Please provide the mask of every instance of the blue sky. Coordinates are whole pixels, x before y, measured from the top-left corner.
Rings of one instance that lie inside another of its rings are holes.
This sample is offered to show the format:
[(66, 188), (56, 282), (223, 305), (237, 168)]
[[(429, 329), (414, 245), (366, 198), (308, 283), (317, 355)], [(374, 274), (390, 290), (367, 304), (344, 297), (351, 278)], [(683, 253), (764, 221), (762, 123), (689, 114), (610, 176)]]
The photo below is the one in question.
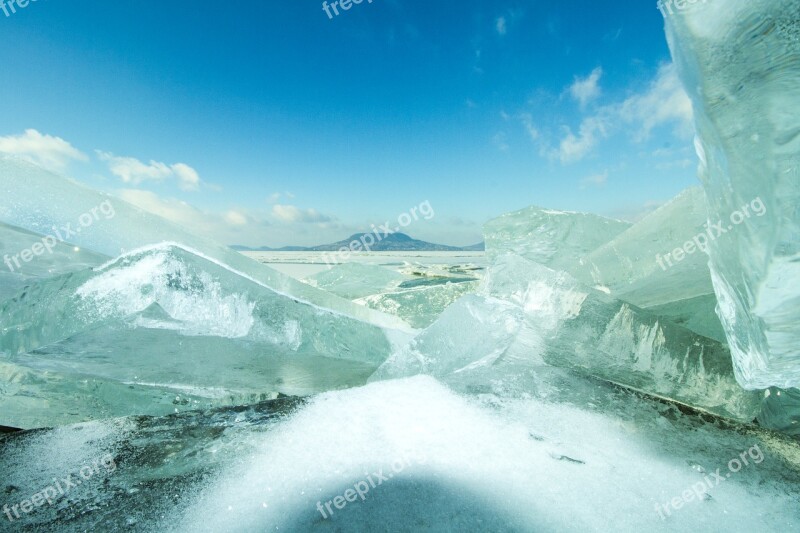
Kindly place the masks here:
[(81, 0), (40, 0), (6, 17), (0, 10), (0, 96), (0, 152), (25, 157), (229, 243), (273, 246), (334, 241), (396, 217), (427, 200), (437, 213), (431, 220), (415, 222), (406, 229), (413, 237), (462, 246), (480, 241), (483, 221), (532, 204), (634, 218), (696, 183), (690, 105), (674, 74), (656, 1), (599, 3), (587, 0), (494, 2), (471, 0), (366, 0), (329, 19), (318, 0), (157, 2)]

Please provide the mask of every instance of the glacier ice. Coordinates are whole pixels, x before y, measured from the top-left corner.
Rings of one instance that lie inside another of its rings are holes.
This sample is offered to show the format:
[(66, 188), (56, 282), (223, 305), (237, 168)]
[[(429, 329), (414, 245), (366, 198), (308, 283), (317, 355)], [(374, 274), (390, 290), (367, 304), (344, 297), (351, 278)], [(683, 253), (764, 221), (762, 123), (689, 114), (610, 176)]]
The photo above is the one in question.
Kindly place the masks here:
[(732, 352), (737, 379), (745, 388), (800, 387), (800, 174), (800, 106), (800, 4), (795, 0), (731, 0), (723, 2), (706, 2), (665, 16), (669, 45), (683, 84), (692, 100), (697, 130), (696, 146), (700, 161), (700, 177), (705, 187), (711, 224), (719, 224), (716, 238), (709, 243), (711, 273), (719, 304), (719, 312)]

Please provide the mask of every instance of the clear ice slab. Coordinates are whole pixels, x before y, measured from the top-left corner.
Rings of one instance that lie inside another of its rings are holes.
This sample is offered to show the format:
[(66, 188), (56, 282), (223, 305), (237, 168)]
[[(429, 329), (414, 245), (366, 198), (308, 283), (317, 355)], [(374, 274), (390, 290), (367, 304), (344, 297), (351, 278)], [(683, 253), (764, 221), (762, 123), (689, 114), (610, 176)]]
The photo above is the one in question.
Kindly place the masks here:
[(669, 202), (641, 220), (609, 242), (604, 244), (565, 269), (584, 284), (598, 288), (616, 298), (633, 304), (707, 337), (726, 343), (726, 338), (721, 324), (715, 313), (716, 299), (708, 267), (708, 257), (704, 249), (709, 239), (707, 235), (707, 214), (704, 191), (699, 187), (693, 187), (684, 191)]
[[(30, 282), (65, 273), (96, 267), (108, 261), (109, 257), (53, 240), (45, 244), (41, 235), (0, 222), (0, 258), (4, 259), (0, 267), (0, 303), (12, 297)], [(31, 255), (32, 259), (25, 261), (19, 254), (24, 250), (36, 250), (42, 252), (37, 256)]]
[(486, 256), (490, 261), (501, 254), (512, 253), (554, 269), (567, 269), (574, 265), (580, 258), (611, 240), (631, 226), (631, 223), (607, 218), (592, 214), (559, 211), (532, 206), (522, 210), (505, 214), (486, 223), (483, 229), (486, 246)]
[[(81, 396), (81, 383), (90, 377), (101, 384), (112, 383), (154, 388), (152, 396), (161, 398), (161, 391), (187, 392), (190, 398), (205, 398), (204, 406), (223, 404), (235, 397), (242, 398), (271, 393), (306, 394), (361, 384), (407, 336), (287, 296), (232, 271), (228, 267), (181, 246), (164, 244), (132, 252), (95, 269), (74, 272), (30, 284), (22, 293), (0, 305), (0, 351), (10, 366), (6, 385), (0, 385), (0, 398), (3, 402), (0, 424), (28, 428), (30, 421), (51, 418), (47, 424), (59, 423), (61, 410), (46, 411), (47, 399), (54, 401), (62, 394)], [(152, 406), (134, 393), (126, 411), (100, 397), (77, 410), (84, 420), (102, 414), (161, 414), (163, 403), (160, 399)], [(73, 391), (68, 390), (70, 381), (41, 379), (49, 373), (72, 377)], [(23, 387), (14, 386), (15, 376), (24, 376)], [(33, 397), (43, 401), (26, 404), (24, 399)]]
[(692, 100), (698, 135), (695, 145), (700, 159), (700, 177), (705, 187), (710, 220), (720, 223), (720, 235), (709, 244), (711, 274), (719, 302), (719, 313), (731, 348), (737, 380), (748, 389), (800, 387), (800, 181), (800, 4), (795, 0), (728, 0), (699, 3), (665, 13), (668, 42), (685, 89)]

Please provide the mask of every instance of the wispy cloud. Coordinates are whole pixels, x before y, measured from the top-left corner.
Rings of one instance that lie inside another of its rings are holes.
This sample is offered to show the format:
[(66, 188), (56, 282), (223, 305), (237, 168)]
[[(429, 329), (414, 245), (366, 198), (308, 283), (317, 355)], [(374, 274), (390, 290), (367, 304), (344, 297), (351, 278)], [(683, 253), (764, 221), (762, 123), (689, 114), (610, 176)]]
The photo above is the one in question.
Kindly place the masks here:
[(644, 140), (649, 137), (653, 129), (662, 125), (671, 123), (675, 125), (675, 133), (679, 136), (689, 138), (693, 132), (693, 112), (691, 102), (684, 90), (679, 79), (675, 66), (671, 63), (666, 63), (661, 65), (655, 78), (644, 92), (631, 96), (621, 104), (619, 114), (624, 121), (639, 126), (635, 136), (636, 140)]
[(68, 142), (61, 138), (41, 133), (35, 129), (27, 129), (23, 134), (0, 137), (0, 153), (19, 157), (50, 170), (63, 173), (71, 161), (88, 161), (88, 156), (75, 148)]
[(171, 198), (164, 198), (150, 191), (138, 189), (124, 189), (115, 192), (121, 199), (142, 209), (182, 226), (194, 234), (208, 236), (221, 242), (230, 243), (238, 242), (243, 236), (258, 235), (266, 238), (269, 224), (266, 220), (256, 218), (242, 209), (230, 209), (224, 212), (213, 212), (201, 210), (182, 200)]
[[(568, 126), (563, 127), (563, 135), (556, 148), (546, 147), (543, 152), (567, 165), (582, 160), (592, 152), (602, 140), (620, 132), (628, 133), (634, 142), (642, 142), (647, 140), (655, 129), (666, 125), (674, 125), (674, 135), (682, 139), (690, 139), (693, 132), (693, 122), (691, 102), (683, 89), (674, 66), (670, 64), (662, 64), (654, 78), (643, 90), (628, 97), (624, 100), (597, 107), (592, 113), (584, 116), (576, 132)], [(592, 81), (594, 74), (572, 86), (570, 92), (578, 102), (584, 104), (598, 97), (594, 88), (602, 71), (596, 70), (596, 80)]]
[(567, 128), (565, 137), (561, 141), (557, 150), (557, 155), (561, 162), (566, 164), (578, 161), (582, 159), (591, 152), (601, 139), (607, 137), (609, 129), (609, 122), (606, 116), (598, 114), (584, 119), (581, 124), (577, 135)]
[(96, 150), (97, 158), (107, 163), (111, 173), (120, 178), (125, 184), (137, 185), (149, 181), (160, 182), (168, 178), (176, 178), (181, 189), (185, 191), (194, 191), (198, 189), (201, 183), (200, 177), (195, 169), (183, 163), (178, 163), (170, 165), (152, 160), (148, 164), (132, 157), (120, 157), (108, 152)]
[(495, 29), (499, 35), (506, 35), (507, 31), (507, 22), (505, 16), (501, 16), (496, 19), (495, 24)]
[(602, 77), (603, 71), (601, 67), (597, 67), (587, 77), (583, 78), (576, 77), (574, 83), (570, 86), (569, 91), (572, 97), (579, 103), (582, 108), (592, 101), (597, 99), (601, 95), (601, 90), (599, 84), (600, 78)]
[(520, 120), (526, 132), (532, 141), (536, 141), (540, 138), (540, 133), (536, 127), (535, 127), (532, 115), (529, 113), (522, 113), (520, 116)]
[(580, 187), (583, 191), (588, 188), (600, 188), (605, 186), (607, 182), (609, 174), (607, 170), (600, 174), (596, 174), (588, 176), (582, 179), (580, 183)]
[(325, 223), (333, 221), (333, 218), (318, 211), (312, 208), (306, 209), (302, 209), (292, 205), (275, 204), (272, 208), (271, 212), (273, 217), (282, 222), (289, 223)]
[(507, 135), (503, 132), (497, 132), (492, 138), (492, 142), (497, 149), (503, 152), (507, 152), (510, 148), (507, 142)]
[(224, 214), (224, 217), (226, 221), (233, 226), (246, 226), (248, 223), (248, 217), (243, 213), (239, 211), (235, 210), (231, 210)]
[(280, 202), (282, 198), (290, 199), (294, 199), (295, 195), (290, 192), (287, 191), (283, 192), (275, 192), (270, 195), (267, 200), (271, 204), (275, 204)]

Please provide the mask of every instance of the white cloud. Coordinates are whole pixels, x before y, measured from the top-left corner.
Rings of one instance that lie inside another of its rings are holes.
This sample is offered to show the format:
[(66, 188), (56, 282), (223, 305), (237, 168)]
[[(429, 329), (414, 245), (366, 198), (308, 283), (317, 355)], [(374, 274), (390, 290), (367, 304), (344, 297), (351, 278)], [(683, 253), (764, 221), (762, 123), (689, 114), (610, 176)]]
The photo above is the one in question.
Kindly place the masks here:
[(586, 189), (591, 187), (600, 188), (605, 186), (607, 182), (608, 176), (608, 171), (601, 174), (597, 174), (589, 176), (581, 180), (580, 185), (580, 189)]
[(557, 151), (557, 155), (563, 164), (569, 163), (581, 160), (595, 147), (599, 140), (607, 136), (609, 127), (605, 117), (598, 115), (583, 119), (577, 136), (571, 130), (567, 129), (567, 134), (561, 142)]
[(87, 161), (89, 157), (75, 148), (68, 142), (59, 137), (44, 135), (34, 129), (27, 129), (23, 134), (0, 137), (0, 153), (8, 155), (14, 155), (53, 171), (63, 172), (72, 160)]
[(151, 191), (136, 189), (125, 189), (115, 192), (121, 199), (139, 208), (168, 220), (185, 228), (193, 234), (208, 237), (222, 243), (230, 244), (249, 239), (266, 239), (269, 235), (269, 228), (267, 223), (256, 219), (240, 209), (232, 209), (223, 213), (208, 212), (199, 209), (181, 200), (160, 197)]
[(159, 182), (172, 177), (176, 178), (181, 189), (187, 191), (194, 191), (198, 189), (201, 183), (200, 177), (196, 170), (182, 162), (171, 165), (151, 160), (148, 164), (132, 157), (120, 157), (108, 152), (96, 150), (97, 158), (107, 163), (111, 173), (120, 178), (125, 184), (138, 185), (147, 181), (155, 181)]
[(230, 224), (234, 226), (244, 226), (248, 224), (248, 219), (246, 215), (240, 212), (235, 210), (231, 210), (225, 214), (225, 220)]
[(270, 195), (267, 200), (271, 204), (275, 204), (280, 202), (281, 198), (293, 199), (295, 196), (293, 193), (286, 191), (284, 192), (275, 192)]
[(136, 189), (125, 189), (117, 192), (119, 196), (125, 201), (142, 209), (188, 228), (201, 231), (209, 226), (209, 215), (183, 201), (171, 199), (162, 199), (153, 192)]
[(507, 135), (503, 132), (497, 132), (492, 138), (492, 142), (498, 150), (503, 152), (507, 152), (510, 148), (507, 142)]
[(334, 220), (329, 216), (323, 214), (314, 209), (302, 209), (292, 205), (287, 205), (277, 204), (272, 206), (272, 215), (280, 221), (288, 223), (326, 223)]
[(179, 181), (179, 185), (182, 190), (189, 191), (197, 190), (201, 182), (199, 175), (195, 169), (183, 163), (177, 163), (171, 166), (171, 169)]
[(583, 118), (577, 134), (568, 128), (557, 149), (548, 151), (551, 155), (560, 159), (565, 164), (581, 160), (591, 152), (601, 140), (621, 130), (626, 126), (630, 126), (629, 130), (634, 141), (639, 142), (647, 140), (655, 128), (670, 124), (675, 126), (674, 134), (680, 138), (690, 139), (693, 133), (692, 107), (689, 99), (682, 87), (673, 64), (664, 64), (659, 69), (655, 77), (643, 91), (629, 97), (623, 101), (602, 106), (593, 114)]
[(499, 35), (506, 35), (507, 31), (507, 23), (505, 17), (501, 16), (496, 19), (495, 26), (496, 30)]
[(660, 68), (655, 78), (644, 92), (631, 96), (621, 104), (619, 114), (625, 122), (637, 124), (639, 128), (635, 135), (636, 140), (646, 140), (655, 128), (665, 124), (674, 123), (676, 130), (676, 135), (688, 138), (693, 134), (693, 114), (691, 102), (684, 90), (679, 79), (675, 66), (671, 63), (665, 63)]
[(580, 78), (576, 77), (574, 83), (571, 85), (569, 90), (572, 97), (577, 100), (582, 108), (587, 104), (600, 96), (601, 92), (599, 81), (603, 73), (602, 68), (597, 66), (587, 78)]
[(525, 129), (532, 141), (537, 141), (540, 136), (538, 129), (534, 126), (533, 119), (532, 115), (528, 113), (523, 113), (520, 115), (520, 119)]

